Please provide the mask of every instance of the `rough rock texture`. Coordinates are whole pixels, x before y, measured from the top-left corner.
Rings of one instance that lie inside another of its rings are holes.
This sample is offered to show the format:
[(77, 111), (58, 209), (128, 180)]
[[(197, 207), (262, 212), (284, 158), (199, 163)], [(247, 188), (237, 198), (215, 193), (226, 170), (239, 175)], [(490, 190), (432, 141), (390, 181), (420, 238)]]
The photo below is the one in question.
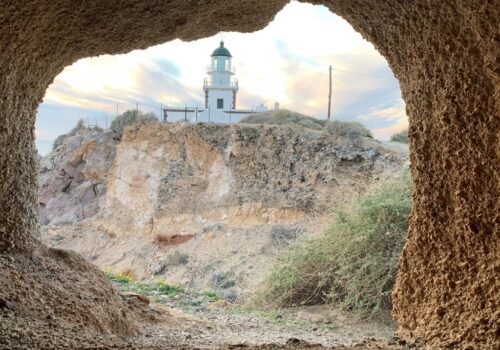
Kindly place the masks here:
[[(155, 123), (147, 125), (136, 124), (126, 129), (121, 141), (110, 140), (109, 133), (83, 130), (65, 140), (55, 151), (41, 159), (40, 182), (40, 205), (43, 239), (50, 246), (73, 250), (82, 254), (103, 269), (129, 273), (140, 279), (161, 278), (194, 289), (210, 289), (236, 297), (236, 293), (252, 292), (267, 274), (277, 253), (294, 240), (317, 234), (328, 220), (332, 210), (362, 193), (375, 181), (397, 175), (408, 158), (407, 153), (388, 150), (381, 142), (361, 137), (338, 137), (318, 131), (300, 131), (284, 126), (227, 125), (178, 123), (172, 124)], [(175, 254), (184, 253), (187, 261), (175, 264)]]
[[(87, 330), (124, 335), (130, 335), (134, 332), (133, 319), (126, 311), (128, 305), (118, 294), (111, 285), (105, 275), (76, 253), (55, 249), (43, 248), (34, 252), (30, 257), (21, 254), (13, 255), (0, 254), (0, 278), (2, 285), (0, 292), (0, 315), (2, 326), (9, 322), (9, 318), (14, 318), (13, 311), (17, 319), (25, 319), (30, 327), (36, 327), (36, 323), (51, 323), (55, 326), (67, 324), (74, 327), (81, 327)], [(34, 325), (30, 320), (33, 314), (42, 316)], [(3, 330), (0, 334), (5, 336), (5, 326)], [(45, 282), (50, 279), (50, 283)]]
[[(500, 119), (499, 31), (500, 5), (496, 0), (406, 1), (323, 0), (310, 2), (324, 4), (347, 20), (380, 50), (387, 59), (400, 83), (410, 121), (410, 144), (414, 182), (414, 209), (408, 243), (402, 256), (394, 297), (394, 315), (401, 325), (435, 345), (451, 345), (459, 347), (495, 348), (498, 344), (498, 277), (499, 225), (499, 171), (500, 156), (498, 134)], [(287, 1), (283, 0), (264, 1), (254, 0), (229, 1), (217, 0), (208, 2), (177, 0), (166, 3), (160, 0), (131, 0), (126, 2), (76, 1), (3, 1), (0, 16), (0, 117), (0, 251), (32, 251), (38, 244), (36, 160), (33, 140), (35, 111), (52, 79), (67, 65), (82, 57), (106, 53), (117, 53), (161, 43), (174, 38), (193, 39), (214, 34), (220, 30), (250, 31), (262, 28)]]
[(39, 197), (40, 221), (41, 225), (74, 223), (94, 216), (102, 206), (105, 199), (106, 188), (105, 183), (105, 178), (115, 156), (115, 141), (111, 131), (104, 133), (100, 130), (90, 129), (81, 129), (74, 136), (66, 137), (61, 145), (47, 156), (40, 159), (39, 182)]

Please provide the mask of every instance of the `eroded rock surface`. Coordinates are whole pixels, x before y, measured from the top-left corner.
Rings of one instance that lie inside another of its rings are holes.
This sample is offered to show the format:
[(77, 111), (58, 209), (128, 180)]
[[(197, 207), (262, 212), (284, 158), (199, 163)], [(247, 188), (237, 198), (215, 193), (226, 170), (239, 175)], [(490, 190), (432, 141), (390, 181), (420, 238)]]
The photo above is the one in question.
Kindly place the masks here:
[(79, 252), (102, 268), (129, 274), (138, 278), (164, 278), (171, 283), (180, 283), (187, 288), (216, 290), (233, 301), (241, 292), (252, 292), (267, 274), (277, 253), (293, 241), (320, 233), (328, 222), (333, 208), (350, 201), (377, 181), (399, 174), (408, 154), (390, 151), (378, 141), (361, 137), (336, 137), (324, 132), (299, 130), (286, 127), (245, 125), (185, 124), (154, 124), (129, 126), (120, 142), (109, 138), (110, 132), (82, 131), (67, 139), (55, 150), (41, 160), (40, 179), (40, 209), (44, 241), (49, 245)]

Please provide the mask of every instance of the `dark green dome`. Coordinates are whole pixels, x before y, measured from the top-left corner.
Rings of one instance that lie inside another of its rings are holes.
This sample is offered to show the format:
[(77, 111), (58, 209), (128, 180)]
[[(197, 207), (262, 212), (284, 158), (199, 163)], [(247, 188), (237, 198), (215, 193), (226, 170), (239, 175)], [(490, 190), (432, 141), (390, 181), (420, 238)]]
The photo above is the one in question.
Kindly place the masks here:
[(224, 42), (222, 41), (221, 40), (220, 45), (216, 50), (214, 50), (211, 56), (212, 57), (217, 56), (221, 56), (232, 57), (231, 53), (224, 47)]

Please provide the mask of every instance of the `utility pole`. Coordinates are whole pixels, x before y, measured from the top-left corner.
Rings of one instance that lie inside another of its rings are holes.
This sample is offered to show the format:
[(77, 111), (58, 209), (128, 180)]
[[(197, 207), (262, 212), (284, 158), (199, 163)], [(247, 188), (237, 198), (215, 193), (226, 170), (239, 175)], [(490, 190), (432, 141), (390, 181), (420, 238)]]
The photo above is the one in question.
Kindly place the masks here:
[(328, 105), (328, 110), (327, 119), (330, 120), (331, 118), (331, 109), (332, 91), (332, 67), (330, 64), (329, 69), (329, 86)]
[(160, 112), (159, 117), (160, 121), (163, 121), (164, 117), (163, 119), (163, 108), (161, 103), (160, 106)]

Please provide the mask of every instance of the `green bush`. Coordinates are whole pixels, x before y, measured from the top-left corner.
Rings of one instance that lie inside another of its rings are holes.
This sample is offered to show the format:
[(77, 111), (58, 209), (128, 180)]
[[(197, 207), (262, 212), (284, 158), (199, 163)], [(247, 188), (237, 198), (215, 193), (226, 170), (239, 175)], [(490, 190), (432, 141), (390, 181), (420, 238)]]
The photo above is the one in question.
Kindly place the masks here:
[(266, 280), (257, 302), (262, 306), (281, 307), (327, 303), (339, 304), (345, 309), (355, 311), (366, 317), (375, 316), (380, 311), (391, 308), (391, 293), (397, 269), (397, 261), (405, 241), (411, 208), (411, 183), (409, 172), (405, 171), (399, 178), (384, 184), (365, 198), (357, 201), (349, 208), (336, 211), (331, 225), (327, 231), (315, 238), (294, 245), (282, 255)]
[(390, 139), (392, 141), (400, 142), (404, 143), (408, 143), (408, 129), (404, 129), (404, 130), (392, 135)]
[(362, 123), (358, 122), (351, 122), (335, 120), (336, 121), (330, 121), (325, 124), (324, 131), (327, 133), (338, 136), (359, 137), (359, 136), (373, 138), (373, 137), (369, 129), (366, 128)]
[(158, 121), (158, 119), (154, 113), (144, 113), (138, 110), (128, 110), (114, 119), (111, 124), (111, 128), (114, 134), (114, 138), (119, 140), (122, 137), (124, 128), (135, 123), (145, 124)]

